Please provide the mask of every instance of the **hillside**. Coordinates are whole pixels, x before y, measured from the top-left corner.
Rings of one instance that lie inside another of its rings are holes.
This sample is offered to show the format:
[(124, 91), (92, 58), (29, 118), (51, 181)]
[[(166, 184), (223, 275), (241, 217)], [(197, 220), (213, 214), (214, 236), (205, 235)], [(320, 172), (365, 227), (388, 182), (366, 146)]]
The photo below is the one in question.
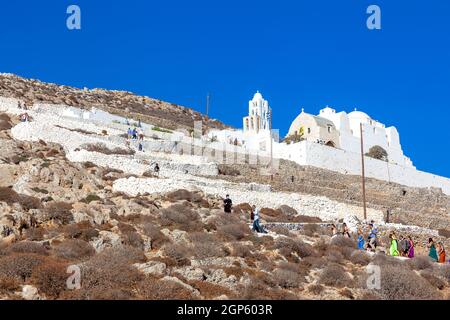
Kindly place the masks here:
[(216, 120), (210, 119), (198, 112), (192, 109), (144, 96), (139, 96), (127, 91), (122, 91), (98, 89), (80, 89), (72, 87), (42, 82), (38, 80), (27, 79), (11, 74), (0, 74), (0, 96), (4, 97), (20, 99), (28, 105), (32, 105), (35, 103), (49, 103), (59, 105), (61, 104), (71, 106), (87, 109), (94, 107), (121, 116), (133, 118), (159, 126), (170, 129), (185, 128), (192, 128), (194, 121), (202, 121), (205, 128), (214, 128), (221, 129), (227, 126)]
[[(22, 112), (14, 99), (0, 99), (0, 299), (336, 299), (450, 299), (450, 266), (432, 262), (427, 257), (426, 239), (432, 237), (449, 247), (448, 229), (449, 215), (449, 197), (438, 190), (410, 188), (368, 179), (369, 216), (379, 227), (379, 246), (375, 253), (357, 249), (356, 230), (360, 228), (367, 232), (367, 225), (363, 223), (358, 178), (283, 162), (273, 181), (269, 177), (258, 175), (258, 167), (247, 165), (222, 166), (209, 158), (173, 152), (176, 142), (169, 140), (167, 133), (147, 129), (143, 143), (144, 151), (137, 151), (137, 141), (128, 141), (123, 135), (128, 125), (121, 123), (103, 123), (65, 116), (64, 94), (49, 94), (44, 98), (60, 105), (32, 104), (36, 97), (27, 97), (29, 122), (19, 122)], [(398, 235), (411, 236), (416, 244), (416, 258), (388, 257), (388, 234), (395, 231)], [(250, 208), (253, 204), (261, 208), (262, 225), (269, 231), (266, 235), (251, 231)], [(375, 290), (367, 286), (369, 264), (380, 266), (381, 286)], [(81, 270), (80, 288), (74, 290), (66, 285), (68, 267)], [(352, 237), (332, 236), (330, 225), (335, 222), (340, 227), (343, 221), (351, 227)], [(230, 193), (234, 203), (233, 213), (223, 213), (223, 196)], [(392, 224), (384, 223), (384, 207), (396, 208)], [(33, 81), (13, 78), (15, 82), (34, 86)], [(162, 167), (158, 175), (152, 169), (156, 162)], [(96, 99), (91, 91), (84, 100)], [(164, 123), (177, 121), (158, 117)], [(11, 87), (10, 75), (5, 78)], [(31, 88), (30, 92), (46, 91)], [(288, 182), (293, 175), (295, 183)]]

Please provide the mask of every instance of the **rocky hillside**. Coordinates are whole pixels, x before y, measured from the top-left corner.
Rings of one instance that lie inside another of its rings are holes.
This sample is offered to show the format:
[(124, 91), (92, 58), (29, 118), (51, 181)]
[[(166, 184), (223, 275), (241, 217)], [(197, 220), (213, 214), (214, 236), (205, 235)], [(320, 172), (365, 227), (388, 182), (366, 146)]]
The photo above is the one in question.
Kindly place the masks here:
[[(384, 224), (375, 200), (371, 200), (370, 217), (376, 220), (380, 228), (380, 246), (375, 254), (358, 250), (354, 232), (351, 238), (331, 237), (330, 223), (351, 222), (353, 227), (365, 227), (354, 216), (361, 215), (361, 208), (339, 192), (347, 184), (356, 189), (354, 178), (328, 176), (308, 168), (294, 168), (285, 163), (272, 186), (261, 184), (271, 182), (253, 172), (254, 167), (221, 168), (195, 156), (167, 154), (146, 149), (164, 143), (155, 131), (145, 137), (146, 150), (138, 153), (134, 144), (127, 145), (121, 127), (62, 117), (56, 111), (57, 106), (30, 108), (31, 123), (20, 123), (17, 116), (22, 112), (14, 102), (0, 102), (0, 228), (0, 299), (316, 299), (450, 299), (450, 266), (431, 262), (426, 256), (425, 239), (432, 235), (437, 241), (445, 241), (449, 234), (439, 236), (436, 229), (418, 228), (412, 221), (403, 226)], [(417, 256), (414, 260), (386, 256), (387, 234), (392, 231), (414, 237)], [(262, 224), (268, 228), (268, 234), (257, 234), (250, 229), (250, 204), (257, 204), (261, 209)], [(381, 287), (374, 289), (368, 287), (366, 267), (370, 264), (379, 265), (381, 272)], [(224, 214), (222, 198), (229, 191), (235, 203), (232, 214)], [(67, 286), (68, 270), (80, 270), (79, 288)], [(296, 170), (295, 178), (305, 180), (297, 187), (289, 187), (285, 180)], [(435, 197), (435, 206), (444, 210), (448, 198)], [(162, 165), (158, 176), (150, 168), (155, 160)], [(415, 209), (410, 200), (398, 205)], [(212, 175), (220, 171), (220, 180)]]
[(216, 120), (210, 119), (192, 109), (166, 102), (144, 96), (138, 96), (130, 92), (99, 89), (80, 89), (67, 86), (41, 82), (42, 81), (22, 78), (18, 76), (9, 74), (0, 74), (0, 96), (19, 99), (23, 101), (28, 105), (32, 105), (35, 103), (43, 103), (60, 104), (87, 109), (94, 107), (115, 114), (122, 116), (141, 120), (161, 127), (170, 129), (185, 128), (189, 129), (193, 127), (194, 121), (202, 121), (205, 128), (224, 128), (227, 126)]

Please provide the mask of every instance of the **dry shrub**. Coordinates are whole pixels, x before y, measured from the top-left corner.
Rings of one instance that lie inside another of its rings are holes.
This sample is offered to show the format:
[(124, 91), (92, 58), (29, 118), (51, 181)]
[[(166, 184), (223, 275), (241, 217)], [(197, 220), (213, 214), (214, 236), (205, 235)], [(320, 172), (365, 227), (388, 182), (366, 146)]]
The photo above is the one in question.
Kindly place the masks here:
[(285, 227), (281, 226), (275, 226), (269, 230), (278, 234), (284, 235), (289, 237), (290, 235), (291, 237), (291, 233), (289, 229)]
[(345, 257), (344, 256), (337, 246), (329, 246), (327, 250), (325, 258), (330, 262), (339, 263), (337, 264), (342, 264)]
[(444, 229), (439, 229), (438, 232), (439, 232), (439, 236), (447, 238), (450, 238), (450, 230)]
[(7, 294), (16, 291), (18, 291), (20, 287), (20, 283), (16, 277), (7, 276), (7, 275), (0, 274), (0, 294)]
[(297, 273), (293, 271), (286, 269), (276, 269), (273, 273), (273, 278), (276, 284), (282, 288), (288, 289), (293, 288), (298, 288), (300, 284), (304, 282), (305, 278)]
[(0, 274), (10, 277), (15, 277), (23, 281), (24, 281), (32, 275), (34, 269), (36, 268), (44, 262), (45, 257), (34, 254), (15, 254), (7, 256), (0, 257)]
[(47, 231), (43, 228), (30, 228), (25, 230), (25, 235), (24, 233), (25, 238), (29, 240), (30, 241), (42, 241), (47, 233)]
[(387, 300), (432, 300), (441, 298), (437, 289), (432, 286), (428, 281), (421, 277), (411, 270), (390, 265), (386, 265), (381, 268), (381, 288), (380, 292), (383, 298)]
[(319, 284), (312, 284), (307, 287), (308, 292), (309, 292), (315, 295), (319, 295), (324, 291), (325, 287)]
[(300, 232), (302, 234), (310, 237), (314, 236), (314, 234), (318, 232), (320, 228), (320, 226), (316, 224), (306, 224), (308, 225), (304, 225)]
[(348, 247), (356, 249), (357, 247), (356, 241), (355, 241), (352, 239), (345, 236), (343, 236), (337, 235), (339, 236), (334, 236), (331, 240), (331, 245), (334, 245), (340, 247)]
[(352, 292), (348, 288), (344, 288), (340, 290), (339, 289), (339, 294), (342, 296), (352, 300), (355, 299), (355, 298)]
[(87, 242), (82, 240), (76, 239), (70, 239), (64, 241), (60, 243), (53, 249), (56, 256), (69, 260), (85, 260), (94, 255), (95, 251), (93, 247)]
[(235, 168), (232, 167), (232, 166), (221, 164), (220, 163), (218, 167), (219, 173), (220, 175), (233, 176), (238, 176), (241, 174), (240, 171)]
[(321, 223), (322, 221), (321, 219), (317, 217), (301, 215), (294, 216), (292, 221), (298, 223)]
[(199, 259), (203, 259), (213, 257), (223, 257), (227, 255), (227, 251), (226, 250), (223, 246), (222, 244), (215, 242), (195, 242), (193, 248), (194, 257)]
[(0, 116), (0, 131), (6, 130), (10, 130), (12, 127), (12, 125), (11, 120), (9, 116), (3, 113), (1, 113)]
[(95, 201), (99, 201), (99, 203), (102, 199), (98, 196), (94, 194), (89, 194), (89, 195), (84, 198), (85, 199), (80, 200), (80, 202), (88, 204)]
[(287, 258), (292, 256), (292, 253), (296, 253), (300, 258), (304, 258), (315, 254), (314, 248), (310, 245), (300, 240), (294, 240), (289, 238), (281, 237), (276, 239), (274, 244), (274, 248), (279, 250), (280, 254), (281, 254)]
[(132, 231), (122, 232), (122, 243), (129, 246), (138, 248), (143, 249), (144, 247), (144, 241), (140, 235), (136, 232)]
[(55, 220), (62, 224), (68, 224), (73, 221), (73, 216), (71, 211), (73, 207), (72, 204), (64, 202), (52, 202), (46, 206), (45, 210), (47, 217), (47, 219), (51, 220)]
[(432, 268), (432, 261), (430, 257), (426, 256), (417, 256), (409, 260), (408, 261), (408, 265), (414, 270), (418, 270), (418, 271)]
[(234, 242), (232, 245), (232, 255), (236, 257), (240, 257), (244, 258), (248, 257), (252, 257), (252, 254), (250, 249), (249, 246), (245, 245), (242, 244), (238, 242)]
[(309, 256), (304, 258), (299, 262), (299, 265), (305, 266), (305, 267), (313, 269), (320, 269), (322, 268), (329, 263), (326, 259), (322, 257), (313, 256)]
[(31, 279), (32, 283), (36, 285), (40, 292), (44, 293), (47, 297), (52, 298), (58, 298), (61, 292), (66, 289), (66, 282), (68, 277), (66, 264), (54, 261), (49, 261), (34, 269), (32, 275)]
[(354, 250), (349, 259), (353, 264), (357, 264), (362, 266), (366, 266), (371, 262), (371, 258), (365, 251), (359, 250)]
[(25, 195), (16, 193), (13, 189), (4, 187), (0, 187), (0, 202), (5, 202), (9, 205), (11, 205), (15, 203), (19, 203), (23, 209), (27, 211), (31, 209), (40, 209), (41, 207), (41, 201), (37, 198), (30, 196)]
[(186, 201), (198, 203), (204, 198), (198, 193), (192, 192), (184, 189), (180, 189), (166, 194), (166, 197), (172, 202), (185, 200)]
[(199, 291), (202, 297), (206, 299), (213, 299), (218, 297), (222, 295), (225, 295), (229, 297), (232, 293), (228, 288), (215, 284), (211, 283), (207, 281), (193, 280), (195, 281), (190, 281), (188, 284)]
[(373, 259), (373, 263), (376, 265), (381, 266), (394, 266), (399, 268), (403, 268), (409, 264), (405, 263), (401, 260), (391, 256), (380, 253), (377, 253)]
[(159, 249), (165, 244), (171, 240), (161, 232), (157, 227), (152, 224), (148, 223), (145, 223), (142, 227), (143, 234), (150, 238), (151, 242), (151, 249)]
[(440, 269), (439, 273), (442, 278), (443, 278), (448, 282), (446, 283), (450, 283), (450, 265), (443, 265), (439, 267), (441, 268)]
[(108, 155), (134, 155), (135, 151), (131, 149), (126, 149), (118, 148), (111, 149), (106, 146), (106, 144), (102, 143), (97, 143), (93, 144), (83, 144), (80, 148), (90, 152), (96, 152)]
[(163, 252), (165, 256), (169, 258), (174, 260), (178, 266), (190, 265), (190, 261), (189, 258), (191, 255), (190, 250), (186, 247), (181, 245), (175, 244), (166, 244), (162, 249)]
[(425, 279), (434, 287), (440, 290), (442, 290), (445, 288), (446, 284), (446, 282), (433, 274), (434, 273), (428, 270), (422, 270), (420, 273), (421, 276)]
[(107, 292), (111, 290), (120, 290), (128, 290), (136, 286), (137, 283), (142, 280), (142, 275), (133, 265), (134, 263), (145, 262), (145, 257), (143, 252), (135, 248), (126, 246), (109, 248), (94, 256), (88, 261), (82, 265), (82, 288), (86, 291), (85, 294), (89, 299), (99, 295), (96, 289), (101, 289)]
[(98, 237), (99, 233), (95, 228), (93, 228), (89, 222), (85, 221), (86, 222), (81, 222), (76, 224), (72, 224), (65, 226), (64, 227), (63, 231), (66, 236), (73, 239), (80, 239), (85, 241), (89, 241), (93, 239), (94, 238)]
[(196, 231), (201, 231), (202, 227), (199, 214), (195, 212), (186, 206), (182, 204), (174, 204), (168, 208), (161, 210), (161, 224), (164, 226), (172, 226), (176, 227), (181, 230), (189, 232)]
[(156, 278), (151, 277), (147, 277), (145, 280), (138, 284), (137, 289), (139, 295), (142, 299), (149, 300), (192, 300), (196, 298), (189, 289), (178, 283), (174, 281), (166, 280), (160, 280)]
[(329, 286), (340, 288), (345, 286), (350, 287), (352, 284), (352, 280), (343, 267), (337, 264), (333, 263), (328, 265), (324, 268), (320, 274), (319, 279), (319, 283), (324, 285)]
[(296, 300), (299, 298), (292, 293), (288, 291), (271, 287), (266, 283), (262, 281), (258, 278), (252, 277), (251, 281), (246, 285), (242, 287), (239, 293), (236, 297), (237, 299), (246, 300)]
[(233, 241), (238, 240), (238, 241), (243, 239), (251, 234), (251, 231), (247, 225), (243, 223), (237, 223), (233, 224), (229, 224), (217, 227), (217, 230), (220, 237), (228, 240)]
[(8, 251), (12, 253), (28, 253), (40, 255), (44, 255), (42, 256), (48, 255), (48, 251), (42, 244), (30, 241), (23, 241), (21, 242), (13, 243), (8, 247)]

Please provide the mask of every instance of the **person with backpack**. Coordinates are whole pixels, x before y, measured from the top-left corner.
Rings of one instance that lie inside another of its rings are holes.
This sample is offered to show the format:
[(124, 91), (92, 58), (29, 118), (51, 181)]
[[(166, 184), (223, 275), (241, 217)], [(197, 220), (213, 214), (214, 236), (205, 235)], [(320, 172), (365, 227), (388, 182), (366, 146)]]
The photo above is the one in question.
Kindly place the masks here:
[(377, 246), (377, 236), (378, 230), (372, 222), (370, 225), (369, 223), (370, 230), (368, 238), (368, 244), (367, 248), (372, 251), (375, 251)]
[(342, 235), (345, 237), (351, 238), (350, 232), (348, 227), (346, 223), (343, 223), (342, 228)]
[(408, 254), (410, 247), (409, 241), (401, 235), (399, 241), (400, 251), (400, 255), (404, 257), (406, 257)]
[(398, 246), (398, 242), (396, 237), (394, 233), (391, 233), (389, 237), (390, 239), (390, 255), (395, 257), (398, 256), (399, 256)]
[(224, 212), (227, 213), (231, 213), (232, 211), (232, 200), (231, 200), (229, 195), (227, 194), (225, 199), (224, 200)]
[(438, 261), (438, 257), (436, 249), (434, 242), (435, 241), (431, 238), (429, 238), (428, 244), (429, 252), (429, 256), (432, 260), (436, 262)]

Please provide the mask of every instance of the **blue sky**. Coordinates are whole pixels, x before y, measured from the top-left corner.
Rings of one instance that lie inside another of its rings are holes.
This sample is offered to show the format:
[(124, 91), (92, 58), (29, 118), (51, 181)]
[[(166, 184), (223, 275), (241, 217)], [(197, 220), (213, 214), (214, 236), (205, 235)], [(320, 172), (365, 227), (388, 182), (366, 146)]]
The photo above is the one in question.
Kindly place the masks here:
[[(414, 162), (419, 169), (450, 177), (449, 155), (450, 77), (450, 26), (448, 19), (450, 12), (450, 1), (446, 0), (375, 0), (315, 1), (297, 0), (288, 1), (234, 0), (190, 0), (141, 1), (135, 0), (42, 0), (26, 2), (3, 1), (0, 5), (0, 71), (78, 87), (121, 89), (188, 106), (204, 112), (206, 92), (212, 93), (211, 116), (239, 128), (255, 90), (261, 91), (274, 110), (274, 126), (284, 135), (303, 106), (309, 113), (316, 113), (326, 105), (350, 112), (356, 107), (387, 125), (395, 125), (399, 131), (404, 151)], [(380, 5), (382, 12), (382, 31), (371, 31), (366, 28), (366, 8), (372, 4)], [(79, 5), (82, 12), (82, 31), (69, 31), (66, 27), (66, 9), (71, 4)]]

